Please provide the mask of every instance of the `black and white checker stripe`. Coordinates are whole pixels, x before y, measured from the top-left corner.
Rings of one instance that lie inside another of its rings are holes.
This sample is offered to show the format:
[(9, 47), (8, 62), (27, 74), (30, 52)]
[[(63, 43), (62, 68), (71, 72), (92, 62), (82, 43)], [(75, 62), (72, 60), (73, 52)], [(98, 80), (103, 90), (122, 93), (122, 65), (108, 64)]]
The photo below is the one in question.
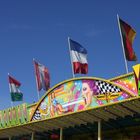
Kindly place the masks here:
[(121, 89), (116, 86), (113, 85), (109, 83), (102, 81), (95, 81), (95, 85), (97, 86), (97, 93), (101, 94), (110, 93), (116, 93), (121, 91)]
[(37, 110), (34, 115), (32, 120), (41, 120), (41, 115), (39, 111), (40, 110)]

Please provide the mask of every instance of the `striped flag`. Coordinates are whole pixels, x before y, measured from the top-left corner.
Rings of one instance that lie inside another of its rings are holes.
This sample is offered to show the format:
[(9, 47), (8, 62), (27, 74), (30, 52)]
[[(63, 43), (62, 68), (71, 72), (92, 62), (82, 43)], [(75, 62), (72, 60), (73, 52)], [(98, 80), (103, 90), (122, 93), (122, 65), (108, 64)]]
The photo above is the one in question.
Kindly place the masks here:
[(125, 53), (126, 59), (129, 61), (137, 61), (137, 58), (134, 51), (132, 47), (133, 42), (136, 35), (136, 33), (134, 29), (128, 24), (121, 19), (119, 17), (119, 20), (121, 31), (123, 42)]
[(81, 45), (77, 42), (70, 39), (69, 38), (70, 45), (70, 49), (71, 57), (73, 65), (73, 68), (74, 74), (79, 73), (83, 74), (87, 74), (88, 72), (88, 67), (87, 54), (87, 50)]
[(42, 89), (46, 91), (50, 88), (50, 76), (47, 68), (43, 65), (35, 61), (34, 60), (35, 69), (35, 73), (37, 84), (37, 88), (39, 92), (41, 89)]
[(20, 92), (19, 88), (21, 84), (21, 83), (15, 79), (13, 77), (9, 76), (9, 85), (11, 96), (11, 100), (14, 101), (22, 101), (23, 99), (23, 95), (21, 91)]

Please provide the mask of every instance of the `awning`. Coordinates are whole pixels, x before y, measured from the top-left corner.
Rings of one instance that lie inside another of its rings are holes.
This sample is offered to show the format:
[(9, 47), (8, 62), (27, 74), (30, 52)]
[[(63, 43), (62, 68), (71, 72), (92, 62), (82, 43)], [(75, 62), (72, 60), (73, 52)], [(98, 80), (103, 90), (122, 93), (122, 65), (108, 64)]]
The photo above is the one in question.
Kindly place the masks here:
[(76, 126), (85, 125), (89, 123), (93, 124), (101, 120), (102, 121), (108, 123), (111, 118), (111, 120), (115, 120), (118, 118), (124, 118), (127, 116), (133, 117), (136, 114), (140, 114), (140, 97), (136, 97), (128, 100), (122, 101), (118, 103), (110, 103), (107, 105), (102, 106), (92, 109), (88, 109), (88, 110), (70, 114), (64, 115), (57, 117), (49, 119), (42, 120), (40, 121), (30, 122), (26, 124), (8, 128), (2, 129), (0, 131), (0, 138), (4, 138), (14, 136), (20, 136), (30, 134), (33, 132), (37, 132), (39, 133), (56, 130), (61, 128), (65, 129), (70, 128), (72, 128)]

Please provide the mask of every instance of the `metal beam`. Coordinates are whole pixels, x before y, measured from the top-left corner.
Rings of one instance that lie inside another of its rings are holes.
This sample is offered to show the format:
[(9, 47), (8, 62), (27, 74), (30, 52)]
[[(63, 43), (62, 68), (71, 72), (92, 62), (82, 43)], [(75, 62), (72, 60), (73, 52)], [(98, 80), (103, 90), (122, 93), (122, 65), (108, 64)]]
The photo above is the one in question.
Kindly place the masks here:
[(98, 124), (98, 140), (101, 140), (101, 121), (99, 119)]
[(63, 140), (63, 128), (60, 128), (60, 140)]
[(32, 132), (31, 136), (31, 140), (34, 140), (35, 132)]

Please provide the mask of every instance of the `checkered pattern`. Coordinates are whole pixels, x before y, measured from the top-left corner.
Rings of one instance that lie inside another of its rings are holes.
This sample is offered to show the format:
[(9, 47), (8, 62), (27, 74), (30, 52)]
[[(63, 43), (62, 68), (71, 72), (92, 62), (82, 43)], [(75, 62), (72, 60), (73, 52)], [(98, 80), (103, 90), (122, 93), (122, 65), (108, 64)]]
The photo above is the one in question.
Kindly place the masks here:
[(101, 94), (110, 93), (116, 93), (121, 91), (121, 89), (116, 86), (113, 85), (109, 83), (102, 81), (96, 81), (95, 83), (97, 87), (97, 93)]
[(41, 115), (38, 109), (35, 113), (35, 114), (32, 120), (41, 120)]

